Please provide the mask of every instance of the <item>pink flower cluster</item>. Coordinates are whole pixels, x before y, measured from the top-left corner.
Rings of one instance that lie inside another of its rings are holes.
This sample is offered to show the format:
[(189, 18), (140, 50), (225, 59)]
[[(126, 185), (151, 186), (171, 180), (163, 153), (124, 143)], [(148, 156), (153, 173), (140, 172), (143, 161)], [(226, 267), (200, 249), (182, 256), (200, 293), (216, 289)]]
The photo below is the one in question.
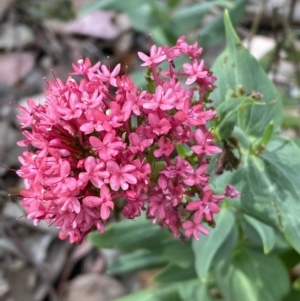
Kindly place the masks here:
[[(74, 70), (65, 83), (58, 78), (47, 84), (45, 104), (36, 104), (28, 99), (28, 107), (21, 107), (19, 116), (25, 140), (19, 141), (18, 145), (28, 148), (19, 159), (22, 165), (17, 174), (25, 180), (25, 189), (21, 191), (23, 205), (27, 211), (27, 217), (37, 223), (41, 220), (45, 220), (56, 225), (60, 230), (60, 239), (70, 238), (70, 242), (80, 243), (85, 235), (95, 229), (103, 233), (105, 223), (112, 214), (115, 207), (120, 207), (125, 218), (134, 219), (144, 210), (149, 218), (163, 226), (169, 227), (175, 237), (181, 234), (198, 239), (199, 233), (208, 234), (208, 230), (203, 226), (203, 222), (214, 224), (213, 215), (219, 212), (219, 203), (226, 195), (214, 195), (209, 186), (209, 177), (207, 173), (209, 158), (222, 150), (213, 143), (213, 135), (206, 127), (207, 122), (215, 116), (216, 112), (212, 109), (204, 110), (208, 94), (214, 89), (215, 78), (199, 57), (202, 51), (197, 44), (189, 45), (182, 36), (173, 47), (162, 47), (152, 46), (149, 55), (139, 52), (138, 54), (143, 63), (152, 72), (149, 81), (149, 91), (138, 88), (127, 75), (120, 76), (120, 64), (112, 70), (99, 62), (93, 66), (88, 58), (73, 65)], [(177, 70), (174, 63), (177, 57), (184, 55), (190, 61)], [(180, 157), (178, 149), (184, 147), (187, 151), (186, 155)], [(230, 196), (235, 196), (234, 189), (227, 189)], [(164, 61), (166, 68), (156, 68)], [(76, 82), (73, 77), (80, 75), (81, 79)]]

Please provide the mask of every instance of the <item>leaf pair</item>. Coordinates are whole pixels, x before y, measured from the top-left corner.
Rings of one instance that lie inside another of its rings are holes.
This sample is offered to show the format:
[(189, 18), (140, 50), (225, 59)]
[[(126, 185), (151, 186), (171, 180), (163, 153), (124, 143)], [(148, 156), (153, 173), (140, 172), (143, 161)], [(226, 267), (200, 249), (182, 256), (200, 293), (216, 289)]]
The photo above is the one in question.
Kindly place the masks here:
[[(281, 137), (276, 134), (281, 126), (282, 118), (282, 107), (278, 91), (259, 65), (255, 58), (251, 56), (241, 43), (230, 22), (229, 16), (225, 13), (225, 23), (227, 42), (227, 47), (214, 64), (213, 69), (218, 78), (217, 83), (217, 89), (210, 95), (220, 115), (220, 120), (215, 131), (219, 134), (219, 139), (226, 139), (231, 136), (238, 140), (240, 151), (242, 155), (242, 162), (237, 170), (228, 175), (224, 175), (224, 180), (229, 181), (241, 191), (241, 211), (258, 219), (265, 224), (270, 225), (282, 232), (289, 243), (300, 253), (300, 246), (300, 191), (298, 187), (300, 182), (300, 149), (289, 139)], [(269, 244), (266, 248), (271, 248)]]

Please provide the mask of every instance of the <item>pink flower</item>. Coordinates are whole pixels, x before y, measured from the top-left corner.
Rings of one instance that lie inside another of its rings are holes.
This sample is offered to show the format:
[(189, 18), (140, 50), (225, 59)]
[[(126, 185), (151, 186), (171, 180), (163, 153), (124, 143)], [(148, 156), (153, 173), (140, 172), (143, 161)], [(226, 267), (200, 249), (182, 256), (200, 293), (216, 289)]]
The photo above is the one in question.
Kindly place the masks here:
[(83, 199), (83, 203), (88, 206), (91, 207), (100, 207), (100, 216), (102, 220), (106, 220), (109, 218), (110, 214), (110, 209), (114, 209), (114, 204), (109, 190), (107, 186), (103, 185), (100, 190), (100, 197), (90, 196), (88, 196)]
[(149, 176), (151, 173), (152, 169), (150, 164), (145, 162), (141, 162), (141, 160), (137, 159), (132, 162), (135, 167), (136, 167), (135, 175), (138, 181), (139, 185), (139, 189), (143, 189), (146, 193), (148, 189), (151, 182)]
[(156, 135), (167, 134), (172, 127), (168, 119), (164, 118), (160, 119), (156, 114), (150, 113), (148, 116), (148, 120), (151, 127), (152, 132), (156, 134)]
[(137, 93), (137, 91), (133, 90), (134, 91), (129, 91), (126, 93), (126, 97), (127, 103), (130, 103), (131, 105), (131, 109), (134, 114), (138, 116), (142, 113), (141, 112), (140, 110), (142, 105), (141, 106), (144, 96), (145, 98), (146, 92), (147, 91), (142, 91), (141, 93)]
[(102, 94), (98, 92), (100, 91), (96, 90), (91, 93), (93, 94), (88, 93), (87, 91), (83, 91), (82, 93), (81, 100), (81, 107), (86, 110), (94, 109), (95, 108), (101, 105), (102, 105), (103, 94)]
[[(159, 226), (169, 228), (175, 237), (184, 232), (186, 237), (199, 238), (199, 233), (209, 234), (201, 223), (214, 224), (214, 215), (219, 212), (219, 204), (226, 196), (235, 197), (240, 195), (232, 186), (227, 186), (225, 194), (214, 195), (210, 188), (210, 178), (207, 170), (211, 156), (222, 150), (215, 145), (213, 134), (207, 128), (207, 122), (215, 116), (216, 110), (206, 110), (207, 100), (211, 91), (215, 88), (214, 83), (216, 79), (202, 61), (197, 61), (202, 51), (197, 42), (191, 45), (187, 43), (185, 37), (180, 37), (174, 47), (167, 46), (159, 47), (155, 45), (151, 47), (149, 56), (140, 52), (138, 54), (146, 68), (148, 81), (147, 90), (135, 85), (130, 77), (126, 75), (119, 76), (122, 65), (118, 64), (113, 70), (99, 62), (93, 65), (88, 57), (73, 65), (74, 70), (64, 83), (59, 77), (52, 81), (47, 81), (46, 102), (41, 105), (28, 100), (27, 107), (19, 107), (20, 111), (19, 118), (25, 138), (17, 143), (26, 149), (19, 158), (22, 167), (16, 173), (24, 179), (25, 188), (21, 191), (22, 203), (26, 210), (27, 216), (36, 224), (41, 220), (45, 220), (60, 229), (59, 238), (64, 239), (69, 238), (70, 242), (81, 243), (86, 235), (95, 229), (102, 233), (114, 207), (114, 201), (118, 203), (118, 207), (126, 218), (133, 219), (145, 211), (147, 217), (155, 223), (159, 221)], [(188, 56), (191, 60), (190, 64), (179, 65), (180, 59), (175, 64), (174, 59)], [(188, 87), (180, 82), (183, 75), (188, 77), (186, 84), (195, 84)], [(163, 62), (161, 68), (157, 68)]]
[(121, 67), (120, 63), (119, 65), (118, 63), (112, 72), (104, 65), (101, 66), (101, 71), (97, 70), (100, 80), (104, 82), (108, 82), (111, 85), (116, 87), (117, 86), (116, 82), (116, 78), (120, 71)]
[(82, 113), (82, 109), (80, 108), (80, 104), (77, 96), (75, 93), (71, 93), (68, 104), (68, 106), (58, 106), (56, 107), (57, 111), (61, 114), (61, 118), (65, 119), (66, 120), (75, 119), (80, 117)]
[(208, 164), (201, 165), (198, 169), (191, 174), (184, 178), (183, 181), (186, 185), (190, 186), (199, 185), (197, 184), (207, 185), (209, 178), (207, 174), (205, 174), (208, 168)]
[(191, 108), (190, 107), (190, 101), (186, 100), (184, 104), (183, 110), (176, 113), (174, 117), (184, 124), (187, 125), (195, 126), (204, 125), (216, 115), (216, 111), (214, 110), (209, 110), (205, 111), (203, 110), (203, 106), (200, 104), (196, 105)]
[(79, 75), (85, 75), (89, 72), (93, 72), (97, 70), (98, 70), (99, 66), (100, 66), (100, 62), (99, 62), (92, 67), (91, 62), (89, 58), (85, 58), (85, 60), (82, 59), (78, 60), (77, 65), (76, 64), (72, 64), (73, 68), (75, 72), (74, 72), (70, 74)]
[(183, 64), (183, 69), (185, 73), (185, 74), (189, 75), (188, 79), (186, 80), (186, 84), (189, 85), (197, 81), (198, 78), (204, 78), (207, 76), (208, 72), (203, 70), (204, 68), (204, 61), (202, 60), (201, 59), (200, 64), (197, 60), (193, 60), (192, 64), (187, 63)]
[(185, 221), (182, 225), (183, 229), (185, 229), (185, 234), (188, 238), (189, 237), (193, 236), (195, 240), (199, 240), (199, 232), (204, 234), (205, 235), (209, 235), (209, 232), (205, 227), (198, 223), (197, 222), (188, 220), (189, 221)]
[(203, 50), (202, 48), (198, 48), (198, 42), (196, 41), (193, 45), (189, 45), (185, 40), (186, 40), (186, 37), (185, 36), (178, 38), (176, 45), (180, 50), (183, 53), (194, 59), (195, 59), (201, 55)]
[(130, 133), (129, 138), (130, 143), (131, 141), (132, 146), (129, 148), (133, 154), (136, 154), (138, 152), (142, 152), (153, 143), (153, 139), (148, 139), (142, 140), (140, 136), (135, 133)]
[(178, 174), (185, 179), (186, 178), (193, 174), (194, 174), (194, 169), (191, 164), (187, 161), (183, 159), (179, 156), (176, 156), (175, 159), (175, 169)]
[(33, 120), (33, 114), (38, 108), (38, 107), (34, 102), (33, 100), (29, 99), (27, 101), (27, 107), (22, 106), (18, 106), (20, 111), (21, 115), (17, 115), (17, 117), (21, 122), (21, 128), (25, 128), (30, 126), (32, 124)]
[(66, 211), (78, 213), (81, 211), (81, 205), (76, 196), (69, 195), (67, 196), (63, 196), (55, 201), (55, 203), (61, 206), (61, 210), (64, 211)]
[(166, 110), (170, 110), (174, 107), (175, 97), (174, 92), (170, 89), (168, 89), (165, 93), (162, 86), (158, 86), (156, 89), (153, 99), (149, 100), (150, 101), (145, 100), (143, 104), (144, 109), (155, 110), (159, 108), (164, 111)]
[(225, 192), (225, 196), (232, 198), (237, 198), (241, 196), (241, 193), (236, 190), (234, 186), (230, 185), (227, 185), (226, 188)]
[(164, 137), (162, 137), (158, 140), (158, 144), (159, 148), (160, 149), (154, 150), (154, 156), (156, 157), (160, 157), (164, 155), (169, 156), (173, 152), (174, 148), (174, 146), (171, 140), (167, 139), (166, 143), (164, 140)]
[(154, 195), (150, 197), (149, 202), (149, 213), (152, 217), (162, 219), (164, 219), (165, 215), (165, 208), (166, 204), (164, 199), (163, 196), (159, 195)]
[(191, 147), (191, 148), (195, 153), (199, 155), (204, 154), (210, 156), (214, 154), (222, 152), (222, 149), (214, 145), (213, 144), (212, 138), (210, 134), (211, 133), (209, 133), (205, 135), (201, 129), (197, 129), (195, 136), (197, 143), (197, 145)]
[(77, 182), (75, 178), (71, 177), (69, 177), (71, 171), (71, 167), (69, 162), (63, 159), (60, 165), (59, 175), (55, 177), (46, 178), (44, 181), (45, 184), (50, 186), (53, 187), (53, 192), (57, 194), (61, 194), (65, 193), (69, 191), (75, 190), (77, 186)]
[(161, 62), (166, 58), (166, 56), (161, 47), (156, 48), (158, 47), (155, 45), (153, 45), (150, 49), (150, 56), (148, 56), (141, 52), (138, 52), (138, 55), (141, 60), (145, 62), (140, 66), (147, 66), (156, 65)]
[(92, 181), (90, 182), (96, 187), (100, 188), (103, 184), (103, 179), (108, 178), (110, 174), (109, 173), (108, 171), (103, 170), (105, 166), (104, 162), (99, 163), (94, 157), (90, 156), (84, 160), (84, 167), (86, 171), (87, 172), (81, 172), (79, 175), (79, 179), (84, 182), (83, 183), (87, 184), (88, 181)]
[(220, 209), (218, 205), (215, 203), (211, 201), (212, 193), (211, 189), (207, 189), (204, 193), (204, 194), (201, 200), (195, 201), (190, 202), (187, 206), (187, 210), (192, 211), (197, 211), (195, 217), (196, 220), (202, 221), (204, 215), (207, 221), (209, 221), (213, 220), (213, 214), (219, 213)]
[(129, 184), (136, 184), (137, 182), (136, 176), (131, 173), (137, 169), (134, 165), (128, 164), (120, 168), (118, 164), (116, 162), (112, 161), (108, 161), (106, 165), (107, 165), (107, 169), (110, 174), (111, 174), (110, 181), (110, 185), (113, 191), (118, 191), (120, 187), (124, 190), (126, 190), (129, 188)]
[(123, 149), (124, 145), (123, 141), (118, 137), (116, 137), (116, 133), (115, 131), (111, 131), (104, 136), (103, 141), (93, 136), (89, 137), (89, 141), (91, 144), (96, 150), (100, 158), (105, 161), (110, 160), (114, 157), (119, 153), (119, 151)]
[[(184, 193), (186, 192), (186, 190), (183, 184), (179, 184), (175, 185), (172, 181), (169, 181), (167, 189), (168, 190), (168, 194), (167, 192), (168, 197), (170, 197), (172, 201), (172, 206), (175, 207), (182, 201)], [(167, 191), (164, 191), (165, 196)]]
[(83, 122), (86, 122), (82, 124), (79, 129), (84, 133), (86, 134), (90, 134), (95, 130), (99, 132), (104, 130), (103, 123), (103, 121), (107, 119), (103, 112), (100, 111), (96, 109), (90, 109), (85, 112), (85, 114), (86, 120)]
[(116, 84), (118, 88), (123, 90), (127, 92), (128, 91), (133, 91), (135, 88), (134, 84), (131, 78), (124, 75), (120, 76), (119, 75), (116, 79)]
[(113, 128), (117, 128), (121, 126), (122, 126), (122, 122), (124, 121), (124, 115), (122, 112), (119, 104), (115, 102), (111, 102), (110, 105), (110, 107), (106, 112), (107, 119), (106, 117), (104, 120), (103, 126), (106, 131), (110, 132), (112, 129)]

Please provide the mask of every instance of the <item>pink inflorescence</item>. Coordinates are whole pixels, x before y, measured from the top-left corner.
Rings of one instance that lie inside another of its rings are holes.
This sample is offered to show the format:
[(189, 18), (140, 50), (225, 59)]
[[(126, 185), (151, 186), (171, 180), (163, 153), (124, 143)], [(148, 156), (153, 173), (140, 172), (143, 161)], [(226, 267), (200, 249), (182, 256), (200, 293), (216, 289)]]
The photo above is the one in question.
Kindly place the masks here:
[[(209, 158), (222, 150), (214, 144), (212, 133), (206, 128), (207, 122), (215, 117), (216, 111), (204, 107), (208, 95), (214, 88), (215, 77), (199, 58), (202, 51), (197, 44), (189, 45), (182, 36), (173, 48), (152, 46), (149, 56), (139, 51), (138, 55), (143, 62), (142, 66), (149, 68), (149, 91), (138, 88), (127, 75), (119, 76), (120, 64), (112, 70), (99, 62), (93, 66), (88, 58), (73, 65), (74, 70), (64, 84), (60, 79), (48, 83), (45, 104), (36, 104), (28, 99), (28, 107), (21, 107), (19, 116), (25, 140), (19, 141), (18, 145), (28, 148), (19, 159), (22, 165), (17, 174), (25, 180), (25, 189), (21, 191), (23, 205), (27, 211), (29, 219), (33, 219), (36, 225), (41, 219), (54, 224), (60, 229), (59, 238), (64, 239), (69, 237), (70, 242), (80, 243), (85, 235), (95, 229), (103, 233), (105, 224), (115, 207), (121, 208), (125, 218), (134, 219), (145, 209), (147, 217), (163, 226), (169, 227), (175, 237), (181, 234), (199, 239), (199, 232), (208, 235), (208, 230), (203, 226), (203, 222), (214, 224), (213, 215), (219, 212), (219, 203), (226, 195), (214, 195), (209, 186), (209, 177), (207, 173)], [(186, 56), (190, 61), (176, 71), (174, 61), (178, 56)], [(176, 150), (184, 146), (187, 153), (181, 156)], [(166, 69), (157, 69), (157, 66), (166, 61)], [(81, 79), (78, 83), (71, 77), (81, 75)], [(229, 196), (236, 196), (233, 190), (228, 189)]]

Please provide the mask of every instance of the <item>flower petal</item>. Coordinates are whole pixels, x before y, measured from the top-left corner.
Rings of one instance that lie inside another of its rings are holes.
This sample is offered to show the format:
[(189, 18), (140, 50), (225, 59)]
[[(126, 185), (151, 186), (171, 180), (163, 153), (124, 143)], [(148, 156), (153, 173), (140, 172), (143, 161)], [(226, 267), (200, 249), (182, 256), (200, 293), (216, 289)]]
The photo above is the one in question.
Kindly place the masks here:
[(137, 180), (135, 176), (131, 174), (125, 173), (123, 174), (122, 175), (123, 179), (128, 183), (132, 184), (136, 184), (137, 182)]
[(83, 199), (83, 203), (87, 206), (91, 207), (95, 207), (99, 206), (102, 202), (102, 199), (98, 197), (93, 196), (89, 196), (84, 198)]
[(120, 181), (119, 176), (115, 175), (113, 175), (110, 179), (110, 185), (112, 190), (117, 191), (119, 190), (120, 186)]
[(120, 169), (118, 164), (114, 161), (111, 161), (111, 160), (107, 162), (106, 165), (107, 170), (109, 173), (114, 174), (119, 173)]

